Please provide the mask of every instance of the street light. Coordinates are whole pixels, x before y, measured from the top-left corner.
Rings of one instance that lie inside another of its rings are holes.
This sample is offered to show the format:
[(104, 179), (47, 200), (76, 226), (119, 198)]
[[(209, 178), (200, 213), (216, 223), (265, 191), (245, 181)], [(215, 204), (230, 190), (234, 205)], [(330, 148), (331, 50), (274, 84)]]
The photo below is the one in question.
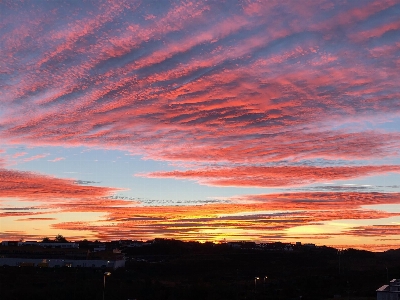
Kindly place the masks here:
[(259, 277), (255, 277), (254, 279), (255, 287), (255, 292), (256, 290), (257, 280), (259, 280)]
[(265, 276), (263, 278), (263, 288), (264, 292), (266, 288), (266, 283), (268, 278), (269, 277)]
[(106, 280), (106, 276), (110, 276), (111, 274), (111, 272), (105, 272), (103, 278), (103, 300), (105, 299), (105, 292)]

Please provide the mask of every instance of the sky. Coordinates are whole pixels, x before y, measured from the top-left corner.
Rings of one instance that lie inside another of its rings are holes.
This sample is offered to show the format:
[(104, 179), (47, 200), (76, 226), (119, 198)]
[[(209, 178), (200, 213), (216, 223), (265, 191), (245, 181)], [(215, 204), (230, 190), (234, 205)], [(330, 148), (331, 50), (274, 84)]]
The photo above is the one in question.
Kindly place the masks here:
[(69, 240), (101, 240), (170, 238), (184, 240), (211, 241), (300, 242), (344, 248), (349, 247), (379, 251), (400, 247), (400, 0), (227, 1), (99, 1), (26, 1), (4, 0), (0, 5), (0, 240), (39, 240), (61, 234)]

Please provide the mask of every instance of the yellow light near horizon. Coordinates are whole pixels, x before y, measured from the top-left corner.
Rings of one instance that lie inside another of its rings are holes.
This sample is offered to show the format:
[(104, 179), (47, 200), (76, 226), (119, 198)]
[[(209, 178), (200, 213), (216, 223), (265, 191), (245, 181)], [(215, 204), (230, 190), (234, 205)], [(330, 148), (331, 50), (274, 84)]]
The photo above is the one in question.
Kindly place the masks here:
[(300, 225), (302, 226), (293, 227), (286, 230), (286, 234), (308, 234), (306, 235), (315, 234), (320, 234), (327, 233), (327, 231), (324, 225)]
[[(75, 230), (63, 230), (63, 232), (59, 229), (51, 227), (54, 224), (71, 221), (72, 220), (80, 220), (83, 222), (95, 222), (105, 214), (95, 212), (91, 213), (87, 212), (83, 213), (75, 213), (66, 212), (62, 213), (54, 213), (25, 216), (17, 216), (3, 217), (1, 220), (1, 228), (3, 232), (8, 233), (10, 239), (14, 239), (17, 237), (27, 236), (31, 239), (35, 239), (35, 235), (38, 240), (47, 237), (53, 237), (59, 234), (63, 234), (69, 241), (69, 237), (88, 238), (86, 239), (96, 238), (95, 234), (92, 231), (83, 229)], [(31, 216), (31, 219), (27, 218)], [(15, 238), (13, 236), (15, 232)]]

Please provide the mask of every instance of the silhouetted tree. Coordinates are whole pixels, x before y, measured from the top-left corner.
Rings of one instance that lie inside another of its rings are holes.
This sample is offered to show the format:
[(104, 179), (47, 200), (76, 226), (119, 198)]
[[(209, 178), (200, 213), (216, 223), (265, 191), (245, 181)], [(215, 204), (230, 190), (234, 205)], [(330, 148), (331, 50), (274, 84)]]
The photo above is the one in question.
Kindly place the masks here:
[(63, 235), (58, 234), (55, 238), (55, 240), (53, 241), (60, 243), (66, 243), (68, 242), (65, 237), (61, 236)]

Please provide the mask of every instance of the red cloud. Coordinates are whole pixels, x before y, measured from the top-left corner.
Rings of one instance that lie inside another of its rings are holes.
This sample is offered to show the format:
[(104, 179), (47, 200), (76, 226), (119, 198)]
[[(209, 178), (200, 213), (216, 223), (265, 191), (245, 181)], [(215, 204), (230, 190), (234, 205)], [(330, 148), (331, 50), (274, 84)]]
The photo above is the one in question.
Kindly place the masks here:
[(225, 167), (206, 168), (194, 170), (182, 171), (156, 172), (145, 174), (139, 174), (139, 176), (162, 178), (193, 179), (202, 184), (221, 186), (267, 187), (288, 186), (295, 186), (327, 181), (341, 180), (367, 176), (390, 172), (400, 173), (400, 166), (392, 166), (382, 165), (380, 166), (359, 166), (337, 167), (292, 166), (259, 167), (253, 166), (254, 167), (245, 166), (229, 168)]
[(0, 212), (0, 217), (19, 217), (19, 216), (23, 217), (28, 216), (42, 215), (50, 212), (46, 211), (48, 212), (30, 212), (12, 211), (7, 211), (5, 212)]
[(0, 169), (0, 197), (10, 197), (36, 199), (41, 200), (71, 198), (79, 198), (83, 199), (88, 198), (103, 197), (111, 194), (116, 190), (111, 188), (75, 184), (73, 180), (62, 179), (38, 174), (34, 173), (11, 170)]
[(372, 225), (368, 226), (363, 226), (355, 227), (352, 229), (345, 232), (344, 234), (348, 235), (357, 236), (370, 236), (375, 237), (392, 236), (396, 236), (400, 235), (400, 225)]
[[(383, 23), (376, 28), (363, 30), (361, 24), (370, 17), (390, 9), (395, 2), (373, 3), (360, 7), (342, 3), (333, 12), (327, 3), (292, 5), (275, 2), (246, 4), (216, 18), (211, 17), (221, 9), (205, 2), (174, 4), (160, 15), (148, 12), (149, 19), (140, 22), (134, 17), (125, 18), (125, 13), (133, 16), (144, 7), (130, 4), (99, 5), (93, 14), (84, 14), (81, 20), (74, 20), (72, 13), (68, 18), (71, 22), (59, 27), (51, 27), (60, 12), (56, 9), (47, 14), (45, 7), (38, 6), (36, 17), (27, 24), (23, 22), (4, 36), (6, 57), (35, 48), (29, 71), (15, 59), (6, 60), (6, 75), (18, 73), (22, 80), (6, 86), (3, 93), (5, 101), (19, 103), (24, 99), (33, 99), (30, 106), (6, 105), (7, 112), (1, 122), (1, 135), (8, 140), (34, 144), (103, 146), (126, 149), (150, 158), (168, 160), (254, 162), (323, 158), (353, 160), (399, 155), (400, 134), (365, 130), (362, 125), (374, 113), (378, 118), (387, 117), (387, 113), (399, 114), (400, 106), (393, 100), (398, 98), (398, 74), (396, 66), (387, 64), (396, 54), (378, 53), (375, 45), (366, 50), (371, 56), (358, 55), (363, 48), (348, 36), (366, 31), (375, 36), (395, 28), (396, 24)], [(337, 25), (353, 29), (340, 35), (341, 47), (331, 47), (332, 36), (337, 34)], [(118, 15), (125, 20), (123, 28), (104, 30)], [(266, 16), (282, 9), (291, 19), (284, 22)], [(331, 130), (347, 122), (361, 124), (357, 130)], [(371, 61), (378, 61), (385, 64), (385, 72), (377, 72)], [(32, 35), (33, 45), (22, 42)], [(15, 18), (9, 17), (3, 22), (13, 24)], [(327, 14), (329, 18), (319, 18), (320, 13)], [(53, 28), (46, 33), (44, 28)]]

